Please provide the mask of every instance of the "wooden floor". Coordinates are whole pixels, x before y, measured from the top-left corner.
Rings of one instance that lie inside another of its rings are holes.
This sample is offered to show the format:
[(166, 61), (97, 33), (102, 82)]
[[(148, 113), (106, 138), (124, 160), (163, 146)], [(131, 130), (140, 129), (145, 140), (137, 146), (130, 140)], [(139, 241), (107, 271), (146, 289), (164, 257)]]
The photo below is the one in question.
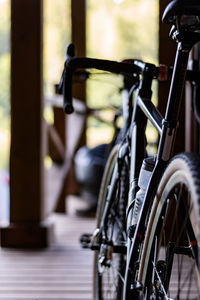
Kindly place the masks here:
[[(68, 300), (92, 300), (92, 279), (93, 273), (92, 269), (93, 257), (93, 251), (81, 248), (79, 242), (79, 238), (82, 233), (92, 233), (95, 227), (95, 219), (91, 218), (80, 218), (75, 216), (74, 211), (76, 208), (75, 199), (71, 199), (71, 204), (68, 209), (68, 214), (55, 214), (51, 216), (51, 220), (54, 224), (54, 231), (55, 237), (53, 245), (45, 250), (36, 251), (26, 250), (27, 251), (20, 250), (0, 249), (0, 300), (53, 300), (59, 300), (63, 299)], [(200, 296), (197, 290), (192, 289), (192, 299), (200, 300)], [(177, 287), (176, 278), (174, 278), (171, 293), (173, 296), (173, 289)], [(187, 265), (187, 261), (184, 260), (184, 269), (191, 268), (191, 263)], [(184, 291), (181, 299), (186, 299), (187, 291), (187, 285)]]
[(25, 251), (1, 249), (0, 254), (0, 300), (21, 300), (25, 299), (30, 300), (43, 300), (52, 299), (57, 300), (61, 299), (72, 300), (92, 300), (92, 266), (93, 254), (91, 250), (82, 249), (79, 244), (79, 237), (81, 233), (85, 233), (92, 232), (95, 226), (95, 219), (77, 218), (71, 214), (67, 215), (56, 214), (52, 216), (55, 226), (55, 242), (49, 249), (40, 251)]

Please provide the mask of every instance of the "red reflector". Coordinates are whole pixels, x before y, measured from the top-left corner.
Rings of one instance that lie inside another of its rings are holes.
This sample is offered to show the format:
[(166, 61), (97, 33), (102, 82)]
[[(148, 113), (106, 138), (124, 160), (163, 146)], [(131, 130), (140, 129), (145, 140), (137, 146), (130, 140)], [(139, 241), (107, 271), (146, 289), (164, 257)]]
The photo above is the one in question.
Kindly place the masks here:
[(168, 78), (167, 74), (168, 76), (168, 67), (165, 65), (161, 64), (159, 67), (159, 78), (157, 78), (161, 81), (166, 81)]
[(197, 245), (197, 241), (195, 240), (190, 242), (190, 246), (196, 246)]

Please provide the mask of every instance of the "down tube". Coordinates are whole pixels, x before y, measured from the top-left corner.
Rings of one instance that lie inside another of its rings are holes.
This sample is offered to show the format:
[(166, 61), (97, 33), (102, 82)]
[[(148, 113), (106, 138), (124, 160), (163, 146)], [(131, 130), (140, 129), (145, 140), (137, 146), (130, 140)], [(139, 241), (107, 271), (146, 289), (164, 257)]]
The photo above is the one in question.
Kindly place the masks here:
[[(133, 205), (136, 193), (138, 188), (137, 189), (139, 175), (143, 160), (146, 156), (146, 148), (147, 144), (146, 137), (145, 133), (147, 124), (147, 117), (140, 108), (138, 104), (138, 95), (137, 95), (135, 106), (134, 112), (132, 118), (130, 130), (129, 135), (130, 147), (131, 151), (130, 156), (131, 154), (130, 161), (130, 172), (129, 176), (130, 180), (129, 188), (128, 207), (127, 231), (128, 232), (132, 222)], [(131, 240), (128, 238), (127, 253), (128, 255), (130, 248), (131, 244)]]
[(136, 278), (136, 274), (132, 271), (134, 270), (133, 266), (138, 262), (140, 251), (140, 247), (142, 244), (143, 236), (144, 238), (145, 228), (146, 218), (153, 202), (154, 197), (156, 190), (156, 188), (160, 180), (161, 175), (164, 171), (166, 167), (166, 162), (162, 161), (157, 161), (154, 171), (150, 180), (149, 187), (141, 210), (141, 214), (137, 225), (129, 254), (127, 258), (127, 262), (125, 278), (124, 291), (123, 300), (129, 300), (133, 297), (138, 300), (140, 296), (140, 285), (137, 285)]
[[(132, 218), (134, 202), (135, 196), (138, 189), (138, 181), (139, 175), (143, 160), (146, 156), (146, 141), (145, 132), (146, 128), (147, 120), (146, 116), (143, 114), (139, 106), (137, 106), (136, 111), (134, 118), (132, 122), (130, 134), (131, 151), (130, 172), (129, 176), (130, 180), (129, 189), (128, 205), (127, 232), (129, 232), (129, 229), (132, 224)], [(127, 256), (129, 252), (131, 248), (131, 246), (132, 240), (128, 238), (127, 251)]]

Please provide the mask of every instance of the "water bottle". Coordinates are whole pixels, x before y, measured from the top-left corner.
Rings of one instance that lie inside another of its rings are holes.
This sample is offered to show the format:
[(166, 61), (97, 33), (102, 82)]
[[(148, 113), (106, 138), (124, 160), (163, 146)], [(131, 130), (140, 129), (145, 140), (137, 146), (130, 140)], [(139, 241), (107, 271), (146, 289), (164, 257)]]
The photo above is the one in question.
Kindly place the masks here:
[(139, 189), (137, 193), (136, 192), (136, 197), (134, 206), (133, 213), (132, 225), (136, 225), (138, 220), (141, 209), (143, 202), (147, 186), (151, 177), (152, 172), (155, 165), (155, 158), (153, 157), (149, 157), (144, 159), (142, 165), (139, 176), (138, 183)]

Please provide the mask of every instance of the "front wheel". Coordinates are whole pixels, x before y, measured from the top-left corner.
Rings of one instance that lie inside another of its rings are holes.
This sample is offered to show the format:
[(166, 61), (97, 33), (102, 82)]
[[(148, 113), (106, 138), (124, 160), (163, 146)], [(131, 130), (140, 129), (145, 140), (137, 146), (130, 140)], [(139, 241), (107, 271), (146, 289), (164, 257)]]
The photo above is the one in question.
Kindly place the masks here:
[(200, 251), (200, 159), (199, 155), (188, 153), (184, 153), (175, 157), (171, 162), (164, 173), (158, 188), (152, 209), (147, 228), (142, 255), (138, 281), (142, 283), (144, 299), (200, 299), (200, 267), (199, 263)]

